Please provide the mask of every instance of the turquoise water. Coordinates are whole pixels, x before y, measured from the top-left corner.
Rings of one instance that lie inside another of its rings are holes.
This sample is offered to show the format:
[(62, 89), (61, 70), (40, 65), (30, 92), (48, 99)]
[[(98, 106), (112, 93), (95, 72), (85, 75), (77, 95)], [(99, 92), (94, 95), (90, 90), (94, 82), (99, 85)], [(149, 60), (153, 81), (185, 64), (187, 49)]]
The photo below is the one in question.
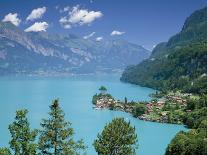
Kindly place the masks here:
[(76, 133), (75, 138), (84, 140), (88, 147), (87, 153), (90, 155), (96, 154), (92, 146), (93, 141), (96, 137), (98, 132), (101, 132), (106, 123), (110, 121), (115, 117), (123, 117), (127, 120), (130, 120), (135, 127), (138, 135), (139, 145), (139, 149), (137, 150), (137, 154), (142, 155), (160, 155), (164, 154), (167, 145), (177, 132), (181, 130), (186, 130), (182, 125), (176, 125), (164, 124), (141, 121), (130, 116), (130, 114), (116, 111), (102, 110), (95, 110), (92, 108), (91, 99), (101, 85), (106, 86), (109, 90), (109, 91), (115, 98), (123, 100), (125, 96), (130, 100), (139, 101), (144, 101), (150, 99), (148, 95), (155, 91), (151, 89), (129, 84), (126, 84), (119, 81), (119, 76), (114, 76), (82, 76), (59, 78), (51, 78), (17, 77), (8, 77), (0, 78), (0, 106), (1, 104), (0, 113), (0, 147), (7, 146), (10, 136), (7, 128), (14, 118), (16, 109), (26, 108), (30, 111), (28, 117), (33, 128), (39, 128), (39, 123), (41, 119), (47, 117), (47, 113), (49, 110), (49, 106), (52, 100), (59, 98), (61, 105), (65, 112), (66, 119), (70, 121)]

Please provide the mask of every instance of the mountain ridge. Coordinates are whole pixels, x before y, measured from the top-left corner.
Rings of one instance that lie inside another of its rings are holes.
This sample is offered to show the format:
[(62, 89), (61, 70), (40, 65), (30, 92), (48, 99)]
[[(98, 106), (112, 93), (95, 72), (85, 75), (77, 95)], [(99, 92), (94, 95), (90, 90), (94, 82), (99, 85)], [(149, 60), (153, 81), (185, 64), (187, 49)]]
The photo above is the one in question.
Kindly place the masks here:
[(165, 91), (168, 90), (181, 90), (185, 92), (189, 92), (202, 94), (207, 92), (207, 54), (207, 6), (205, 8), (197, 11), (192, 14), (187, 18), (181, 31), (177, 34), (171, 37), (168, 42), (158, 44), (152, 52), (152, 54), (149, 59), (147, 59), (135, 66), (127, 67), (123, 73), (121, 79), (122, 81), (137, 84), (144, 86), (151, 87), (156, 89)]
[[(44, 32), (25, 32), (12, 24), (7, 22), (0, 22), (0, 72), (2, 74), (21, 74), (23, 73), (19, 66), (23, 66), (24, 70), (24, 74), (27, 74), (39, 72), (58, 72), (72, 74), (76, 74), (102, 72), (110, 72), (122, 70), (128, 65), (135, 64), (137, 61), (140, 62), (144, 59), (148, 58), (150, 53), (149, 51), (138, 45), (122, 40), (106, 40), (98, 42), (94, 40), (80, 38), (72, 34), (65, 35), (55, 34), (51, 34)], [(23, 53), (26, 55), (24, 60), (24, 55), (21, 54)], [(32, 57), (35, 60), (31, 60)], [(32, 65), (29, 65), (31, 61)]]

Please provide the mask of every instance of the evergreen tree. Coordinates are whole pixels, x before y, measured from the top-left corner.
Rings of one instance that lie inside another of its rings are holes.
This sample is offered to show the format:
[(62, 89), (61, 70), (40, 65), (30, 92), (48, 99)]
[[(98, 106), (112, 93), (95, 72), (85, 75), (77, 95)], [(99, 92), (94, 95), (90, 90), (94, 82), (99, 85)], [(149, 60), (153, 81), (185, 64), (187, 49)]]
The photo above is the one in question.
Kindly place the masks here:
[(124, 103), (127, 104), (128, 102), (127, 97), (125, 97), (124, 100), (125, 100)]
[(111, 123), (107, 124), (101, 134), (98, 134), (98, 136), (93, 145), (94, 145), (96, 152), (100, 155), (134, 155), (137, 148), (137, 136), (135, 132), (135, 127), (130, 126), (130, 122), (127, 122), (123, 119), (125, 118), (114, 118)]
[(27, 110), (20, 110), (16, 112), (16, 114), (15, 121), (11, 124), (9, 126), (9, 130), (11, 134), (12, 139), (11, 140), (9, 143), (10, 143), (10, 147), (14, 152), (15, 155), (32, 155), (36, 154), (37, 146), (34, 141), (37, 135), (37, 130), (31, 130), (29, 126), (29, 123), (26, 116), (28, 112)]
[(62, 109), (60, 108), (58, 100), (55, 100), (50, 107), (49, 118), (47, 119), (43, 119), (41, 124), (42, 128), (41, 132), (40, 130), (39, 145), (40, 152), (41, 154), (52, 155), (70, 155), (79, 154), (81, 150), (85, 150), (85, 147), (82, 140), (80, 140), (76, 142), (73, 140), (74, 131), (72, 127), (70, 122), (66, 122), (64, 118), (64, 113)]

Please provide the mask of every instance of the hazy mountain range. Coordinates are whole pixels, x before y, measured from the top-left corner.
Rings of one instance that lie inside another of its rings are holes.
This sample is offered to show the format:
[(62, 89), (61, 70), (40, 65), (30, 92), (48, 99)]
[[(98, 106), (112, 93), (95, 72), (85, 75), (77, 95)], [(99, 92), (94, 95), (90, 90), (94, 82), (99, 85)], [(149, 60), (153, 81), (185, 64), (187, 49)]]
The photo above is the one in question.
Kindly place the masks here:
[(0, 22), (0, 75), (15, 74), (56, 74), (60, 73), (71, 74), (75, 73), (80, 74), (88, 73), (105, 72), (109, 73), (112, 72), (117, 72), (122, 70), (128, 65), (136, 64), (149, 57), (150, 52), (141, 46), (122, 40), (107, 40), (97, 41), (90, 39), (84, 39), (71, 34), (65, 35), (66, 36), (55, 34), (49, 34), (45, 32), (25, 32), (9, 22)]

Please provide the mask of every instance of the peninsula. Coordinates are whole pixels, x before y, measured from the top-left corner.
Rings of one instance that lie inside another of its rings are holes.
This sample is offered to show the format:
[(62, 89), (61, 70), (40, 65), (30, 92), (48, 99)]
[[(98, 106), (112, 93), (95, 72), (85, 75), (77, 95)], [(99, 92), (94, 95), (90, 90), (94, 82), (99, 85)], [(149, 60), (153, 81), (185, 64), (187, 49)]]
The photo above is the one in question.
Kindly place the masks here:
[(171, 92), (166, 95), (157, 92), (157, 93), (153, 95), (153, 99), (150, 101), (136, 102), (132, 101), (128, 102), (126, 96), (124, 100), (125, 101), (116, 100), (111, 94), (107, 93), (107, 88), (103, 86), (102, 85), (99, 89), (100, 93), (93, 96), (92, 102), (94, 105), (94, 109), (103, 109), (118, 110), (123, 111), (134, 115), (132, 116), (141, 120), (156, 122), (165, 123), (179, 124), (183, 124), (183, 118), (185, 117), (186, 113), (190, 113), (192, 111), (187, 108), (187, 101), (191, 98), (196, 97), (191, 94), (176, 92), (176, 93)]

